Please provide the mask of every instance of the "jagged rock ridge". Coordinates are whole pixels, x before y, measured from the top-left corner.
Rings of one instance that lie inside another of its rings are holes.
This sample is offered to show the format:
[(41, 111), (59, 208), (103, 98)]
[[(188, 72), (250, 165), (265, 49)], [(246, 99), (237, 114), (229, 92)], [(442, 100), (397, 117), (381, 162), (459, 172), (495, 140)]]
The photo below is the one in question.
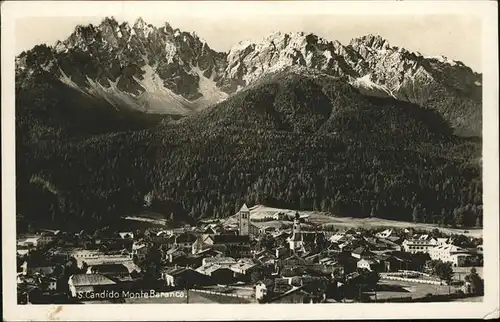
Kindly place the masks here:
[(159, 28), (146, 23), (140, 17), (131, 27), (127, 22), (119, 23), (112, 18), (105, 18), (99, 25), (78, 26), (68, 39), (56, 43), (53, 47), (38, 46), (16, 58), (18, 77), (29, 75), (30, 71), (36, 68), (49, 72), (68, 85), (93, 96), (104, 98), (118, 108), (125, 106), (149, 113), (185, 115), (225, 99), (229, 95), (257, 81), (264, 76), (291, 66), (304, 66), (341, 79), (356, 87), (364, 94), (378, 96), (388, 96), (418, 104), (426, 108), (436, 109), (459, 133), (469, 135), (481, 135), (481, 76), (462, 63), (441, 57), (426, 57), (392, 45), (380, 36), (369, 35), (353, 39), (347, 46), (337, 41), (329, 41), (312, 34), (302, 32), (290, 33), (275, 32), (258, 42), (243, 41), (237, 44), (227, 53), (216, 52), (195, 34), (174, 29), (167, 23)]

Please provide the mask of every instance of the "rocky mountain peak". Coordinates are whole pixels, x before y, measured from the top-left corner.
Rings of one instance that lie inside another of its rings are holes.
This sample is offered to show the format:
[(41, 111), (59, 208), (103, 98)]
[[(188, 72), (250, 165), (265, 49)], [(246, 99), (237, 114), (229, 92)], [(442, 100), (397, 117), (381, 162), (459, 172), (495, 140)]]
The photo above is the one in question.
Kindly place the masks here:
[(358, 49), (360, 46), (364, 46), (372, 48), (378, 50), (389, 49), (391, 48), (388, 41), (379, 35), (368, 34), (360, 37), (355, 38), (351, 40), (350, 45), (354, 48)]
[[(258, 41), (240, 41), (226, 53), (214, 51), (196, 32), (186, 32), (172, 26), (167, 22), (158, 28), (139, 18), (131, 26), (126, 22), (120, 23), (112, 17), (106, 17), (97, 25), (77, 26), (74, 31), (66, 40), (57, 42), (53, 47), (33, 49), (31, 54), (18, 61), (24, 67), (15, 70), (39, 68), (49, 71), (66, 84), (95, 96), (104, 97), (118, 107), (123, 105), (148, 113), (168, 113), (185, 115), (216, 102), (270, 74), (292, 67), (296, 70), (306, 69), (343, 79), (367, 94), (390, 96), (422, 105), (432, 101), (431, 91), (481, 100), (481, 76), (463, 64), (441, 56), (433, 57), (410, 52), (403, 48), (391, 47), (388, 40), (378, 35), (369, 34), (351, 40), (347, 47), (336, 40), (331, 41), (314, 34), (301, 31), (285, 33), (277, 30)], [(462, 119), (460, 123), (468, 123)]]

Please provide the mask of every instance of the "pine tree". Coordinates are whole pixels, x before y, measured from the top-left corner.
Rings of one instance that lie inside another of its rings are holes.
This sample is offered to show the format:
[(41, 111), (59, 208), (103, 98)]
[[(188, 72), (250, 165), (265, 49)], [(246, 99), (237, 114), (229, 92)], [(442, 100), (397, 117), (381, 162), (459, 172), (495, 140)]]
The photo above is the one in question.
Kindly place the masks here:
[(413, 220), (413, 222), (417, 223), (421, 221), (420, 214), (417, 206), (415, 206), (413, 210), (412, 216)]

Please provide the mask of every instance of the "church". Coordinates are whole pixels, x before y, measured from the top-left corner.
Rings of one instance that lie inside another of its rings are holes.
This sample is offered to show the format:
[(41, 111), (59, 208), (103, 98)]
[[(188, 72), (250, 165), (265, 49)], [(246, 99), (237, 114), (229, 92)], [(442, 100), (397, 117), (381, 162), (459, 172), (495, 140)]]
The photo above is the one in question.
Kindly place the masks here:
[(218, 234), (203, 234), (198, 237), (192, 248), (192, 253), (195, 254), (210, 249), (221, 251), (225, 256), (229, 256), (237, 258), (250, 256), (250, 239), (259, 233), (259, 228), (250, 222), (250, 210), (244, 203), (237, 215), (238, 217), (238, 227), (237, 231), (228, 231)]
[(289, 247), (291, 251), (306, 253), (304, 252), (309, 251), (312, 249), (318, 249), (318, 246), (321, 245), (321, 240), (324, 239), (324, 233), (310, 232), (301, 232), (301, 218), (300, 214), (296, 211), (294, 218), (292, 231), (292, 235), (288, 239)]
[(238, 234), (241, 236), (247, 236), (254, 237), (258, 235), (260, 230), (259, 228), (252, 223), (251, 224), (250, 217), (250, 211), (246, 204), (243, 204), (243, 205), (238, 213)]
[(288, 240), (290, 249), (294, 251), (303, 251), (304, 249), (304, 241), (303, 236), (301, 232), (300, 221), (300, 216), (298, 212), (296, 212), (294, 219), (292, 231), (292, 235), (290, 236)]

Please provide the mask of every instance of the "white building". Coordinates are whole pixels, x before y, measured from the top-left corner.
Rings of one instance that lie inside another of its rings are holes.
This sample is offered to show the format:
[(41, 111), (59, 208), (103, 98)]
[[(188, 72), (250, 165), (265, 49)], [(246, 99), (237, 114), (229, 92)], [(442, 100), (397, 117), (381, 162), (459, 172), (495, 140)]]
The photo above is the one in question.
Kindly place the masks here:
[(115, 263), (126, 261), (131, 261), (131, 255), (127, 251), (117, 252), (101, 252), (97, 250), (76, 249), (76, 250), (71, 251), (67, 254), (67, 258), (72, 257), (76, 259), (78, 267), (82, 267), (84, 261), (88, 265), (94, 264)]
[(414, 254), (419, 253), (429, 253), (430, 249), (431, 249), (438, 245), (438, 241), (434, 238), (430, 237), (427, 235), (423, 235), (416, 238), (410, 239), (405, 240), (402, 244), (404, 251), (407, 252)]
[(259, 282), (255, 284), (255, 298), (257, 301), (265, 299), (268, 293), (268, 289), (272, 285), (264, 283), (263, 281), (259, 281)]
[(329, 238), (329, 241), (333, 243), (341, 243), (346, 241), (347, 239), (344, 234), (345, 233), (339, 233), (337, 232)]
[(119, 232), (120, 238), (125, 239), (134, 239), (134, 235), (133, 232)]
[(40, 236), (38, 240), (38, 246), (43, 247), (55, 241), (56, 240), (56, 236), (52, 233), (48, 232), (43, 232)]
[(80, 294), (86, 292), (95, 292), (97, 289), (101, 291), (105, 288), (116, 285), (116, 283), (110, 279), (102, 275), (98, 274), (76, 274), (71, 276), (70, 277), (68, 283), (69, 287), (72, 297), (76, 297)]
[(444, 245), (439, 245), (433, 248), (429, 251), (429, 255), (432, 260), (440, 260), (444, 262), (450, 262), (454, 266), (464, 266), (466, 259), (472, 257), (468, 250), (459, 247), (451, 244), (442, 244)]
[(387, 229), (383, 231), (376, 234), (374, 235), (378, 238), (387, 238), (394, 235), (393, 229)]
[(273, 220), (283, 220), (285, 215), (283, 212), (275, 212), (277, 213), (273, 214)]
[(23, 240), (21, 240), (17, 241), (17, 246), (23, 247), (26, 248), (37, 248), (39, 245), (39, 241), (41, 236), (30, 236), (32, 237), (28, 237)]
[(140, 260), (143, 260), (146, 256), (148, 249), (147, 245), (144, 243), (138, 243), (134, 242), (132, 246), (132, 256), (138, 256), (136, 257)]
[(357, 262), (357, 267), (361, 269), (367, 269), (370, 271), (374, 270), (374, 266), (378, 263), (374, 261), (369, 259), (362, 259)]
[(57, 289), (57, 279), (53, 277), (48, 277), (46, 281), (47, 281), (47, 290), (54, 291)]

